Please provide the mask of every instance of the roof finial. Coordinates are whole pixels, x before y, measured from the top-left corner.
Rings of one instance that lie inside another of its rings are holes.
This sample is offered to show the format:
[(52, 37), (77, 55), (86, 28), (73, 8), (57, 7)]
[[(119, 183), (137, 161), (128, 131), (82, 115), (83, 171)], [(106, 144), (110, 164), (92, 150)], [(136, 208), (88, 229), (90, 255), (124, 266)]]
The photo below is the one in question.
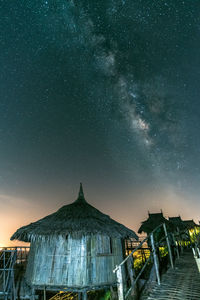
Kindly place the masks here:
[(83, 190), (82, 183), (80, 183), (80, 186), (78, 198), (77, 200), (84, 200), (85, 201), (84, 193)]

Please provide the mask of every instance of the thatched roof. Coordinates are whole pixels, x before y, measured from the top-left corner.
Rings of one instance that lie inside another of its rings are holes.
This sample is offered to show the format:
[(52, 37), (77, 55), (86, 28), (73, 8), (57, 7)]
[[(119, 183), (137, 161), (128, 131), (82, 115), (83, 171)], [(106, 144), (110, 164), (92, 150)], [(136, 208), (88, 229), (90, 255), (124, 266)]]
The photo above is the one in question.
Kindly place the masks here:
[(143, 231), (144, 232), (148, 234), (152, 232), (156, 227), (163, 223), (165, 223), (167, 226), (169, 223), (169, 222), (163, 215), (162, 211), (159, 213), (148, 213), (149, 216), (147, 220), (143, 221), (142, 224), (139, 229), (138, 232), (140, 235)]
[(104, 214), (94, 207), (87, 203), (84, 197), (83, 189), (81, 184), (78, 199), (74, 202), (72, 204), (66, 205), (61, 208), (56, 212), (26, 226), (24, 226), (19, 229), (12, 235), (11, 240), (18, 240), (27, 242), (31, 242), (32, 240), (37, 238), (44, 237), (59, 235), (76, 234), (74, 235), (80, 236), (90, 234), (98, 234), (107, 235), (111, 237), (128, 238), (133, 238), (138, 239), (138, 238), (134, 231), (131, 230), (119, 223), (110, 218), (109, 216)]
[(200, 227), (200, 225), (196, 224), (193, 220), (194, 219), (190, 220), (184, 220), (183, 222), (187, 229), (193, 229), (195, 227)]
[(178, 227), (180, 229), (178, 230), (182, 230), (186, 229), (186, 225), (185, 225), (183, 220), (182, 220), (180, 216), (176, 217), (169, 217), (169, 222), (173, 224), (175, 228), (175, 231)]

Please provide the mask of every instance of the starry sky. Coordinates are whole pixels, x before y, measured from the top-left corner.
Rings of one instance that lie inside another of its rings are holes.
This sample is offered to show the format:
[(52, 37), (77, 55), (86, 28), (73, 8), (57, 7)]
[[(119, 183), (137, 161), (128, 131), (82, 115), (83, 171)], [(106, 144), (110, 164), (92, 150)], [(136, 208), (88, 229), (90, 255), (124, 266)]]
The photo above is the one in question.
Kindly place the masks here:
[(137, 231), (141, 221), (147, 217), (147, 211), (158, 212), (162, 209), (166, 217), (181, 215), (183, 219), (193, 219), (197, 222), (200, 218), (200, 134), (200, 106), (199, 102), (200, 86), (200, 2), (196, 0), (78, 0), (18, 0), (12, 1), (0, 0), (0, 203), (0, 246), (10, 244), (9, 237), (19, 227), (34, 221), (75, 200), (78, 192), (79, 182), (83, 182), (87, 201), (116, 220)]

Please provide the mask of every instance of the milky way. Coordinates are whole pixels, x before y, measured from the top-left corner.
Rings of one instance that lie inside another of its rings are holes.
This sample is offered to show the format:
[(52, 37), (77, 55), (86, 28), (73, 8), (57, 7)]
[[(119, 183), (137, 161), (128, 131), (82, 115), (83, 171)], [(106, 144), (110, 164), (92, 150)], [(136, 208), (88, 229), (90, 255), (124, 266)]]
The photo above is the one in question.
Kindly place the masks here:
[[(0, 56), (1, 73), (0, 90), (0, 191), (2, 202), (13, 197), (13, 202), (18, 203), (20, 197), (26, 200), (30, 208), (38, 204), (51, 210), (63, 203), (73, 200), (79, 180), (84, 182), (94, 205), (113, 214), (119, 219), (127, 220), (129, 226), (135, 226), (148, 209), (158, 210), (163, 207), (168, 213), (192, 214), (198, 205), (199, 186), (200, 140), (199, 136), (200, 126), (199, 118), (200, 112), (199, 100), (200, 58), (199, 50), (200, 42), (200, 3), (196, 1), (129, 0), (87, 1), (46, 0), (42, 1), (17, 0), (13, 2), (0, 0), (0, 43), (1, 47)], [(136, 207), (140, 212), (135, 220), (130, 221), (129, 207)], [(127, 210), (120, 213), (123, 205)], [(36, 218), (39, 210), (35, 208)]]

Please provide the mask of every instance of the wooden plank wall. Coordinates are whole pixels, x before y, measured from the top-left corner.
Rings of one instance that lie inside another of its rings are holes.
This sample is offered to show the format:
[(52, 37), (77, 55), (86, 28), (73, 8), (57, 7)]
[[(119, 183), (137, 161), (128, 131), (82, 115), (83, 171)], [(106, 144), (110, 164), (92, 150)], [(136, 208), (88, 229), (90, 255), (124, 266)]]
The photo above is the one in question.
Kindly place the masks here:
[(121, 239), (112, 237), (111, 246), (109, 237), (100, 235), (89, 235), (78, 238), (68, 235), (67, 237), (63, 236), (55, 236), (48, 238), (41, 238), (31, 243), (31, 248), (26, 273), (26, 277), (29, 283), (33, 285), (60, 286), (83, 288), (89, 286), (94, 286), (112, 284), (117, 281), (113, 270), (117, 264), (118, 264), (123, 260)]

